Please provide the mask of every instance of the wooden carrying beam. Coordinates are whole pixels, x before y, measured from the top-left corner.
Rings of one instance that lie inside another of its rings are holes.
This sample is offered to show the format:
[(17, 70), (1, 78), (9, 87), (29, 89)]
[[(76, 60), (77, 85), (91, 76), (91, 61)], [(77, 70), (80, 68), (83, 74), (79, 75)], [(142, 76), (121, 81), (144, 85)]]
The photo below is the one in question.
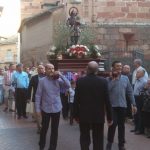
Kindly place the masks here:
[(50, 63), (54, 64), (55, 68), (60, 70), (61, 71), (82, 71), (86, 69), (87, 65), (90, 61), (95, 61), (99, 64), (99, 68), (102, 70), (104, 70), (104, 63), (105, 59), (64, 59), (60, 60), (50, 60)]

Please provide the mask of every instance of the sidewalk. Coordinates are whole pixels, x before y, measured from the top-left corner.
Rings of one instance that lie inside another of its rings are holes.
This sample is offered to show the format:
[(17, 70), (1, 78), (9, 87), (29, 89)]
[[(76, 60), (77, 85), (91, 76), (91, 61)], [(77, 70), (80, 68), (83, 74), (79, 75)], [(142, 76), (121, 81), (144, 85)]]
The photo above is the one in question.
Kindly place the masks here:
[[(14, 117), (14, 113), (7, 113), (3, 112), (1, 106), (0, 109), (0, 150), (39, 150), (38, 144), (39, 136), (36, 132), (37, 131), (36, 126), (36, 124), (32, 122), (31, 117), (25, 120), (25, 119), (18, 120)], [(69, 125), (69, 123), (61, 119), (60, 121), (59, 132), (58, 145), (57, 150), (80, 150), (79, 139), (79, 129), (77, 123), (72, 126)], [(133, 128), (131, 124), (126, 124), (126, 142), (127, 140), (126, 146), (127, 150), (150, 150), (150, 139), (145, 138), (144, 135), (135, 135), (129, 131)], [(117, 133), (115, 139), (115, 143), (113, 146), (113, 150), (118, 150), (117, 143)], [(47, 139), (47, 144), (45, 150), (47, 150), (49, 145), (48, 146), (49, 140), (49, 134), (47, 134), (48, 138)], [(105, 126), (105, 143), (106, 145), (107, 126)]]

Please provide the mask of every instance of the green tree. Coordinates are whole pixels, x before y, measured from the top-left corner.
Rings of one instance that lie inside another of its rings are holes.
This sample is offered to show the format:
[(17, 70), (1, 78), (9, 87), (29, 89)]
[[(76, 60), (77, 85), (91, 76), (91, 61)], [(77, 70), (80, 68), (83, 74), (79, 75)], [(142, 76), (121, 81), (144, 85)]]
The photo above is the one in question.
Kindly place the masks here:
[(68, 45), (68, 41), (70, 37), (71, 33), (70, 28), (67, 28), (69, 27), (65, 25), (67, 24), (60, 24), (56, 25), (56, 26), (54, 30), (54, 44), (56, 48), (56, 52), (55, 50), (56, 53), (61, 53), (59, 52), (63, 53), (65, 52)]

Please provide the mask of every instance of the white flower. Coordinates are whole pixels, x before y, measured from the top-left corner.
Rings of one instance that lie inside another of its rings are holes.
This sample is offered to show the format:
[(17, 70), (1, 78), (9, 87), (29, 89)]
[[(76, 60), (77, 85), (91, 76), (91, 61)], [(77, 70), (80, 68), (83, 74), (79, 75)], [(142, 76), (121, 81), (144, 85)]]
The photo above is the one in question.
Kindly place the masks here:
[(83, 47), (86, 49), (88, 49), (88, 47), (86, 46)]
[(72, 48), (75, 48), (77, 46), (73, 45), (72, 44)]
[(85, 50), (89, 52), (90, 51), (88, 48)]
[(99, 46), (98, 45), (94, 45), (94, 48), (97, 50), (99, 50)]
[(85, 55), (87, 55), (87, 52), (84, 52)]
[(77, 52), (75, 51), (71, 52), (74, 54)]
[(51, 48), (51, 51), (55, 51), (56, 49), (55, 45), (54, 47), (53, 45)]
[(101, 56), (101, 54), (99, 53), (96, 54), (99, 56)]
[(67, 49), (67, 52), (70, 52), (70, 49)]
[(48, 53), (47, 51), (47, 55), (55, 55), (55, 53), (50, 51)]

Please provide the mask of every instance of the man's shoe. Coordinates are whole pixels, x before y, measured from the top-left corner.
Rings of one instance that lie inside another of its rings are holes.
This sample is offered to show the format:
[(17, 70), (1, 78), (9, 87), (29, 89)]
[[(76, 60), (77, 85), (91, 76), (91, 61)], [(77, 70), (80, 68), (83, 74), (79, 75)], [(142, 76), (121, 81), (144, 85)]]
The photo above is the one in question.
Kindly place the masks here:
[(40, 147), (39, 150), (43, 150), (45, 149)]
[(17, 119), (20, 120), (21, 118), (21, 116), (18, 116)]
[(143, 132), (138, 131), (134, 133), (136, 134), (134, 135), (140, 135), (145, 133)]
[(130, 132), (136, 132), (138, 130), (132, 129), (134, 130), (130, 130)]
[(112, 146), (112, 143), (108, 142), (106, 146), (106, 150), (111, 150)]
[(147, 138), (150, 138), (150, 135), (148, 135)]
[(24, 119), (28, 119), (28, 117), (27, 116), (23, 116)]
[(119, 150), (126, 150), (124, 146), (120, 147), (119, 146)]
[(15, 110), (11, 109), (9, 109), (9, 112), (15, 112)]

